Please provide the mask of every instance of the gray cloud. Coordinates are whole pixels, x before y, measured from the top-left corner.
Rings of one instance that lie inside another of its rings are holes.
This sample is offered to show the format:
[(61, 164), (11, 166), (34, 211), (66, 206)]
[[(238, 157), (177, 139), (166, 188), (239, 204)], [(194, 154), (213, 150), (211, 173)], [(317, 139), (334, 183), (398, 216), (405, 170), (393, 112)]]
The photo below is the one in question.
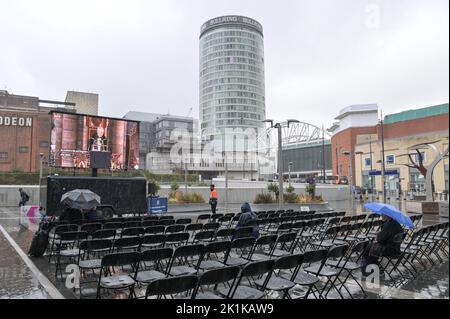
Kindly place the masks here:
[[(338, 110), (350, 104), (379, 103), (386, 114), (406, 109), (448, 102), (449, 73), (448, 0), (375, 0), (371, 1), (357, 0), (245, 0), (214, 1), (200, 0), (122, 1), (100, 0), (50, 0), (34, 1), (0, 0), (3, 13), (0, 31), (0, 87), (15, 93), (34, 95), (48, 99), (64, 99), (66, 90), (76, 90), (100, 93), (100, 114), (120, 117), (130, 110), (187, 115), (190, 107), (194, 107), (194, 115), (198, 116), (198, 37), (201, 24), (212, 17), (229, 14), (247, 15), (261, 21), (265, 30), (267, 115), (276, 119), (294, 118), (318, 124), (330, 125)], [(379, 19), (372, 20), (374, 7), (380, 12)]]

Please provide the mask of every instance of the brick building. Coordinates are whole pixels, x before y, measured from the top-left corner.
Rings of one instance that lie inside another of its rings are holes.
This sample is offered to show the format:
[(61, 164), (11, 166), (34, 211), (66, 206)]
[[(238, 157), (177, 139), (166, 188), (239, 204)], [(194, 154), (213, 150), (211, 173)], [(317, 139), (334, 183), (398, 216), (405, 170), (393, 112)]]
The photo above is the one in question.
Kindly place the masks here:
[[(360, 127), (342, 127), (339, 131), (339, 122), (333, 127), (336, 132), (332, 137), (333, 157), (333, 172), (337, 175), (349, 176), (350, 158), (352, 159), (353, 174), (355, 185), (367, 188), (382, 189), (382, 176), (371, 176), (370, 172), (382, 171), (382, 130), (384, 135), (385, 153), (385, 168), (389, 173), (386, 177), (386, 186), (388, 191), (396, 192), (401, 191), (424, 191), (425, 179), (418, 169), (406, 166), (412, 164), (408, 154), (412, 154), (413, 161), (418, 162), (417, 148), (424, 158), (424, 166), (429, 165), (434, 158), (433, 151), (428, 147), (415, 147), (419, 144), (434, 143), (442, 153), (448, 147), (449, 127), (449, 104), (444, 104), (388, 115), (384, 119), (383, 131), (379, 121), (371, 126), (360, 121)], [(449, 167), (447, 159), (438, 164), (434, 172), (435, 191), (441, 192), (449, 189)], [(351, 151), (351, 156), (341, 154), (342, 150)]]
[(35, 172), (39, 170), (40, 152), (48, 159), (49, 151), (51, 124), (49, 111), (58, 107), (73, 107), (71, 103), (60, 102), (41, 100), (37, 97), (14, 95), (2, 89), (0, 96), (0, 172), (22, 171), (25, 172)]

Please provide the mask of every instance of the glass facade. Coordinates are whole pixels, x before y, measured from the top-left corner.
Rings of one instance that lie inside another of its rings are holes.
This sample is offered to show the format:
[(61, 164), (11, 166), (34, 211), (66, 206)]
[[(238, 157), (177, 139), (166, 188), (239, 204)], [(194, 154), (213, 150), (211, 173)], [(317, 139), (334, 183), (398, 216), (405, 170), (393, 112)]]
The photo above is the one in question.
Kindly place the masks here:
[(265, 126), (262, 122), (265, 118), (265, 84), (264, 61), (264, 47), (262, 27), (259, 23), (249, 18), (237, 16), (230, 16), (213, 19), (203, 25), (200, 40), (200, 116), (202, 135), (205, 140), (213, 140), (227, 128), (253, 128), (259, 130)]

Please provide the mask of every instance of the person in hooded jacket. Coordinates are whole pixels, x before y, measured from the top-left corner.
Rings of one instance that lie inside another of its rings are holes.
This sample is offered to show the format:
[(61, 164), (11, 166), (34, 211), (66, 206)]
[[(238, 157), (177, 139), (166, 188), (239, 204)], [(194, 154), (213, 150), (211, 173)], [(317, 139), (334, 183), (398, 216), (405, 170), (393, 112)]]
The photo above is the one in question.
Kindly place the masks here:
[[(252, 237), (258, 238), (259, 236), (259, 227), (257, 223), (257, 216), (252, 210), (250, 204), (246, 202), (241, 206), (241, 210), (242, 214), (240, 218), (236, 227), (236, 230), (240, 228), (247, 227), (252, 227)], [(239, 237), (234, 235), (233, 240), (238, 238)]]

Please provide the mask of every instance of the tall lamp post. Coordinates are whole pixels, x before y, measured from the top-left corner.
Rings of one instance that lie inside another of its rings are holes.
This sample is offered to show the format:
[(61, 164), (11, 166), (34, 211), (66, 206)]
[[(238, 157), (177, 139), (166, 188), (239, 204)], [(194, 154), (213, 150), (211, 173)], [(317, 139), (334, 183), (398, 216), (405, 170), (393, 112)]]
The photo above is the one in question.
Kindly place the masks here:
[(290, 185), (291, 183), (291, 171), (293, 164), (293, 162), (289, 162), (288, 169), (289, 167), (289, 177), (288, 179)]
[[(271, 124), (271, 128), (277, 128), (278, 132), (278, 155), (277, 159), (278, 163), (278, 168), (279, 190), (279, 210), (283, 209), (284, 203), (284, 185), (283, 187), (284, 180), (283, 171), (282, 140), (282, 130), (284, 123), (276, 123), (275, 125), (273, 120), (265, 120), (264, 123), (269, 123)], [(300, 123), (300, 121), (296, 120), (288, 120), (287, 123), (287, 127), (294, 123)]]
[(41, 205), (41, 188), (42, 184), (43, 170), (43, 166), (44, 154), (42, 153), (39, 154), (40, 159), (39, 164), (40, 162), (39, 171), (39, 193), (38, 191), (39, 197), (38, 202), (39, 204), (39, 208)]

